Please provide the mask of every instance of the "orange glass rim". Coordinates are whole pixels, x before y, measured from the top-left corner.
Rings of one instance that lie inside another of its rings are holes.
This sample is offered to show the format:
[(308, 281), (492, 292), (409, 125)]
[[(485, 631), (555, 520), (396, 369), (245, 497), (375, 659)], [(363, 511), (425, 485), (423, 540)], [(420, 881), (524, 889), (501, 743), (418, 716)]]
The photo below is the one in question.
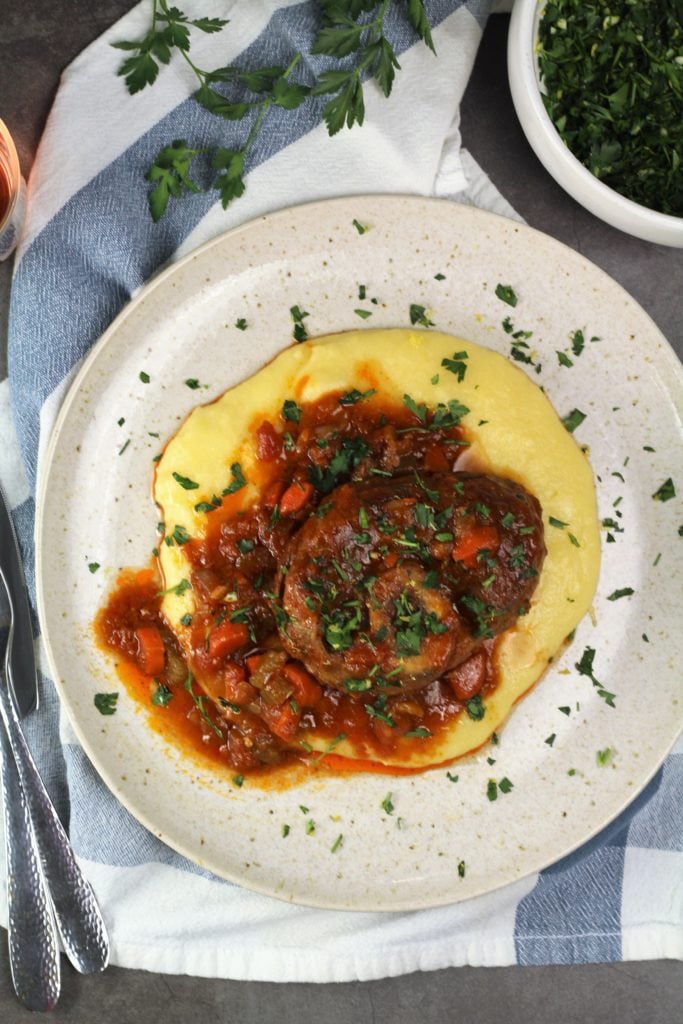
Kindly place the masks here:
[(0, 233), (12, 216), (20, 190), (21, 174), (18, 156), (15, 145), (7, 125), (0, 118), (0, 162), (7, 176), (10, 193), (8, 206), (0, 220)]

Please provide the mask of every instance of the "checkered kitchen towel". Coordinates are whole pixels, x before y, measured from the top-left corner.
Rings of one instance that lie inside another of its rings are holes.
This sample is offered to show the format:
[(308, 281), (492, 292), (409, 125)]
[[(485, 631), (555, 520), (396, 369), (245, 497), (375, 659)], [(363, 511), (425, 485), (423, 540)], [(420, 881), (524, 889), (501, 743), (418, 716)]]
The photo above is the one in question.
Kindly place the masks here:
[[(459, 144), (458, 109), (490, 4), (482, 0), (427, 0), (438, 61), (398, 17), (389, 26), (402, 66), (390, 102), (368, 86), (366, 126), (329, 138), (320, 120), (321, 103), (310, 99), (292, 114), (273, 109), (248, 162), (248, 192), (225, 213), (215, 202), (215, 194), (199, 194), (174, 206), (156, 227), (147, 215), (143, 172), (162, 145), (175, 138), (227, 145), (239, 126), (208, 116), (189, 96), (194, 81), (181, 59), (162, 69), (158, 84), (130, 99), (115, 72), (122, 56), (110, 43), (142, 36), (149, 22), (150, 3), (141, 3), (88, 49), (65, 72), (31, 178), (28, 222), (18, 257), (12, 295), (9, 382), (0, 383), (0, 477), (9, 495), (33, 590), (33, 490), (40, 455), (74, 367), (133, 294), (159, 266), (231, 226), (278, 207), (340, 193), (393, 192), (443, 196), (482, 206), (512, 217), (514, 213)], [(25, 726), (41, 769), (101, 901), (110, 928), (115, 964), (152, 970), (247, 979), (310, 981), (366, 979), (457, 965), (542, 964), (683, 956), (681, 781), (683, 777), (683, 748), (672, 755), (630, 811), (584, 848), (552, 868), (498, 892), (455, 906), (398, 914), (330, 912), (288, 905), (213, 878), (162, 845), (127, 813), (101, 783), (60, 712), (52, 683), (42, 676), (41, 710)], [(309, 49), (316, 23), (315, 2), (189, 0), (183, 5), (191, 15), (229, 16), (231, 25), (218, 35), (197, 35), (192, 52), (199, 66), (286, 64), (294, 52)], [(302, 79), (319, 65), (316, 57), (301, 71)], [(16, 431), (11, 428), (10, 393)]]

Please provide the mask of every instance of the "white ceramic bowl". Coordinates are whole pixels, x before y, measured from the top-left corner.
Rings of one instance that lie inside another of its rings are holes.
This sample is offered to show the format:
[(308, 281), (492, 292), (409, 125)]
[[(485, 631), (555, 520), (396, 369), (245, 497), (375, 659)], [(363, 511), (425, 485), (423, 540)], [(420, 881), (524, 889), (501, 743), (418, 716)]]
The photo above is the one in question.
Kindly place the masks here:
[(528, 141), (545, 168), (568, 193), (593, 214), (616, 228), (644, 240), (676, 247), (683, 247), (683, 218), (665, 214), (644, 207), (626, 198), (604, 184), (580, 163), (561, 139), (546, 111), (542, 100), (536, 49), (539, 22), (546, 0), (515, 0), (508, 35), (508, 74), (514, 106)]

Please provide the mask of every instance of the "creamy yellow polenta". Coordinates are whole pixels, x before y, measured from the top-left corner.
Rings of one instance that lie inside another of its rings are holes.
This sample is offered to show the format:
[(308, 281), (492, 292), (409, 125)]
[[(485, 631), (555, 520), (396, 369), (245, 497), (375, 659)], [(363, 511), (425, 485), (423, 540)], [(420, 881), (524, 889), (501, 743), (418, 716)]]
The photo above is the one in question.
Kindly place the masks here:
[[(503, 722), (515, 702), (532, 686), (590, 606), (597, 582), (600, 556), (599, 532), (593, 476), (588, 461), (539, 387), (505, 358), (474, 343), (436, 332), (398, 329), (350, 332), (316, 339), (288, 348), (265, 367), (211, 404), (196, 408), (168, 444), (157, 468), (154, 496), (161, 508), (168, 533), (178, 524), (193, 537), (203, 537), (208, 515), (195, 511), (194, 505), (220, 494), (231, 481), (231, 465), (238, 461), (248, 482), (255, 474), (256, 452), (253, 424), (265, 418), (277, 422), (283, 399), (295, 397), (299, 403), (313, 402), (328, 391), (374, 388), (400, 404), (405, 394), (432, 407), (455, 397), (471, 410), (461, 421), (472, 443), (458, 469), (474, 468), (516, 480), (538, 498), (543, 510), (547, 555), (528, 614), (496, 642), (499, 685), (486, 699), (486, 715), (478, 722), (462, 714), (445, 734), (412, 744), (412, 754), (383, 757), (384, 763), (416, 767), (451, 760), (481, 745)], [(182, 643), (185, 638), (181, 617), (195, 608), (191, 589), (183, 590), (181, 582), (190, 576), (182, 546), (161, 545), (160, 560), (167, 590), (161, 609)], [(460, 383), (441, 361), (464, 349), (468, 355), (466, 376)], [(256, 488), (250, 483), (231, 499), (244, 508), (256, 498)], [(349, 757), (368, 756), (345, 740), (334, 752)], [(185, 490), (173, 474), (198, 482), (199, 489)], [(327, 742), (308, 736), (311, 746), (322, 750)], [(548, 526), (550, 516), (568, 525), (564, 529)]]

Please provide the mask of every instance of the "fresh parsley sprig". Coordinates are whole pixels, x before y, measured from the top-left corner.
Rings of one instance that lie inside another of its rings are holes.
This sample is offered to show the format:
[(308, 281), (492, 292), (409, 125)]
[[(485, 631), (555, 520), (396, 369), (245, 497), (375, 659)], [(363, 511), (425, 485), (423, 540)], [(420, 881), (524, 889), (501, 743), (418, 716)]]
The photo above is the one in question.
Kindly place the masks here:
[(191, 20), (175, 6), (169, 7), (166, 0), (152, 0), (152, 25), (143, 39), (135, 41), (121, 41), (111, 44), (115, 48), (132, 53), (123, 62), (116, 73), (123, 76), (129, 92), (135, 94), (156, 81), (159, 71), (159, 63), (166, 65), (170, 63), (173, 49), (177, 49), (194, 70), (198, 72), (188, 55), (190, 47), (190, 26), (209, 34), (216, 33), (228, 24), (228, 20), (217, 18), (202, 18)]
[[(162, 148), (144, 177), (154, 186), (149, 194), (150, 212), (155, 223), (165, 214), (171, 198), (179, 200), (187, 194), (204, 190), (189, 174), (196, 157), (206, 153), (211, 170), (217, 172), (208, 187), (217, 190), (224, 208), (245, 192), (245, 158), (261, 128), (268, 111), (275, 105), (286, 111), (298, 108), (309, 96), (331, 96), (321, 111), (330, 135), (364, 122), (363, 80), (373, 78), (386, 98), (390, 96), (399, 62), (384, 28), (389, 10), (396, 5), (423, 42), (436, 53), (423, 0), (320, 0), (322, 23), (309, 52), (313, 55), (325, 55), (342, 63), (343, 67), (327, 67), (310, 86), (289, 80), (302, 55), (298, 52), (287, 66), (268, 66), (247, 70), (232, 65), (211, 70), (201, 69), (190, 56), (192, 28), (210, 34), (221, 31), (228, 23), (227, 19), (205, 17), (193, 19), (165, 0), (152, 0), (152, 24), (143, 39), (113, 43), (115, 47), (130, 53), (118, 69), (132, 95), (156, 83), (161, 64), (168, 65), (176, 49), (196, 76), (199, 85), (193, 97), (210, 113), (229, 121), (252, 120), (246, 139), (238, 148), (197, 148), (180, 139)], [(228, 82), (240, 92), (237, 98), (229, 98), (213, 86)]]
[[(379, 4), (371, 0), (322, 0), (323, 23), (310, 52), (342, 59), (354, 54), (356, 59), (352, 67), (323, 71), (313, 89), (313, 95), (333, 95), (324, 108), (322, 114), (331, 137), (336, 134), (345, 126), (363, 125), (365, 111), (362, 80), (367, 76), (375, 80), (386, 98), (391, 94), (396, 72), (400, 67), (396, 54), (385, 33), (385, 21), (390, 5), (390, 0), (384, 0)], [(435, 51), (423, 0), (408, 0), (406, 15), (412, 27), (431, 50)]]

